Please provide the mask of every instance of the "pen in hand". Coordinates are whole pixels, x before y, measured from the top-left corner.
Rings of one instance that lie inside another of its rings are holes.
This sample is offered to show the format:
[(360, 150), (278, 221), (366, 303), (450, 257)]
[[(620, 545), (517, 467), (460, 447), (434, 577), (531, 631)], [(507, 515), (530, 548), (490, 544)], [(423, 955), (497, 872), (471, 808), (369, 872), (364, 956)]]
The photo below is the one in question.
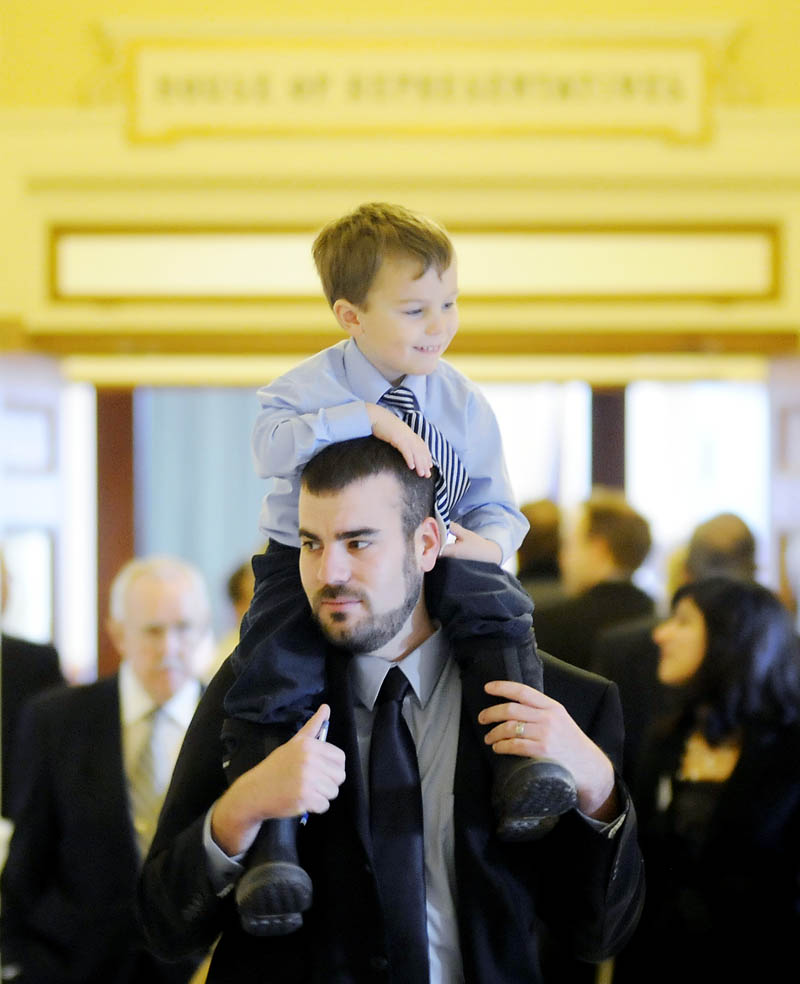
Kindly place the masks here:
[[(329, 719), (326, 719), (323, 723), (316, 737), (317, 740), (326, 741), (329, 725)], [(300, 817), (300, 825), (305, 826), (307, 823), (309, 814), (306, 812)]]

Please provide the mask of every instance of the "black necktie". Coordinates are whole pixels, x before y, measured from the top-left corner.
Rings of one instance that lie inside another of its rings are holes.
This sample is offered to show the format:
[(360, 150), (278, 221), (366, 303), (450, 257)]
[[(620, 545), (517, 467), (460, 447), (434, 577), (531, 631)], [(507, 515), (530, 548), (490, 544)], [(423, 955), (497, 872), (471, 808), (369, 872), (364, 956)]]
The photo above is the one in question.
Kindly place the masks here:
[(452, 446), (436, 427), (431, 424), (420, 412), (417, 401), (412, 391), (406, 387), (396, 387), (387, 391), (378, 402), (390, 408), (399, 410), (403, 420), (427, 445), (439, 473), (435, 482), (435, 492), (436, 508), (447, 530), (449, 529), (451, 512), (468, 488), (469, 482), (465, 467)]
[(425, 984), (429, 979), (427, 924), (426, 915), (422, 802), (416, 750), (411, 734), (401, 712), (403, 700), (411, 684), (398, 667), (393, 667), (386, 676), (378, 696), (370, 749), (370, 814), (373, 848), (373, 862), (386, 919), (392, 981)]

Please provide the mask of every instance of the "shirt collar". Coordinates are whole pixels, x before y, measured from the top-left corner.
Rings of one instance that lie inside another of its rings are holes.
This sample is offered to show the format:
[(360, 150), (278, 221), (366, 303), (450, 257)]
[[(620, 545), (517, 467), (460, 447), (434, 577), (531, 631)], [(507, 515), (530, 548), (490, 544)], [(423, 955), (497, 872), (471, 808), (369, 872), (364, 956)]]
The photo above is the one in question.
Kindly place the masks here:
[[(348, 382), (354, 394), (366, 402), (376, 403), (392, 385), (363, 354), (354, 340), (350, 339), (345, 343), (343, 360)], [(422, 375), (406, 375), (400, 384), (413, 392), (421, 411), (425, 409), (426, 383), (427, 377)]]
[(355, 695), (367, 709), (372, 710), (386, 675), (393, 666), (399, 666), (409, 681), (420, 705), (424, 708), (431, 696), (447, 660), (449, 651), (441, 626), (419, 646), (400, 661), (392, 663), (369, 654), (354, 656), (350, 663), (350, 672)]
[[(152, 712), (156, 705), (141, 683), (130, 665), (127, 661), (123, 661), (119, 670), (119, 684), (121, 715), (122, 721), (125, 727), (145, 718)], [(169, 718), (186, 729), (190, 723), (200, 696), (201, 686), (198, 680), (189, 679), (182, 686), (161, 708)]]

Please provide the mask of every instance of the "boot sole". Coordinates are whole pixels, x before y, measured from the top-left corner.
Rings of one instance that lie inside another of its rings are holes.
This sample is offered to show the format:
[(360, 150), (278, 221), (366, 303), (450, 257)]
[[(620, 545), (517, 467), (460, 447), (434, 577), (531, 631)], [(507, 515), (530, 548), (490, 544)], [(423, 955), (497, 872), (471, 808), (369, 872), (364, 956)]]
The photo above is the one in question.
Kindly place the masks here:
[(499, 817), (498, 834), (503, 840), (532, 840), (543, 836), (553, 828), (559, 816), (574, 808), (577, 803), (577, 791), (571, 774), (557, 763), (543, 760), (523, 760), (505, 781), (497, 799)]
[(294, 931), (302, 925), (302, 913), (310, 907), (313, 896), (312, 882), (305, 870), (297, 865), (285, 862), (266, 862), (246, 872), (239, 881), (236, 890), (236, 901), (242, 926), (248, 933), (261, 936), (284, 935)]

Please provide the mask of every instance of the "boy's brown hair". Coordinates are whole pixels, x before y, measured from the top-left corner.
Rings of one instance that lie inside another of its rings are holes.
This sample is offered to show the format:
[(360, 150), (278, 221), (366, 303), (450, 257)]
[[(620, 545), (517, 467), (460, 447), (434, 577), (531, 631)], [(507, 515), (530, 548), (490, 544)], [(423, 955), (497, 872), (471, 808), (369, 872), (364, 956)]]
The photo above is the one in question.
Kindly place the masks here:
[(407, 256), (420, 261), (420, 277), (433, 265), (440, 276), (450, 265), (453, 258), (453, 247), (445, 230), (432, 220), (402, 206), (385, 203), (366, 203), (350, 213), (326, 225), (318, 235), (312, 247), (313, 258), (322, 283), (324, 293), (331, 307), (341, 298), (363, 309), (370, 288), (385, 257), (391, 255)]

